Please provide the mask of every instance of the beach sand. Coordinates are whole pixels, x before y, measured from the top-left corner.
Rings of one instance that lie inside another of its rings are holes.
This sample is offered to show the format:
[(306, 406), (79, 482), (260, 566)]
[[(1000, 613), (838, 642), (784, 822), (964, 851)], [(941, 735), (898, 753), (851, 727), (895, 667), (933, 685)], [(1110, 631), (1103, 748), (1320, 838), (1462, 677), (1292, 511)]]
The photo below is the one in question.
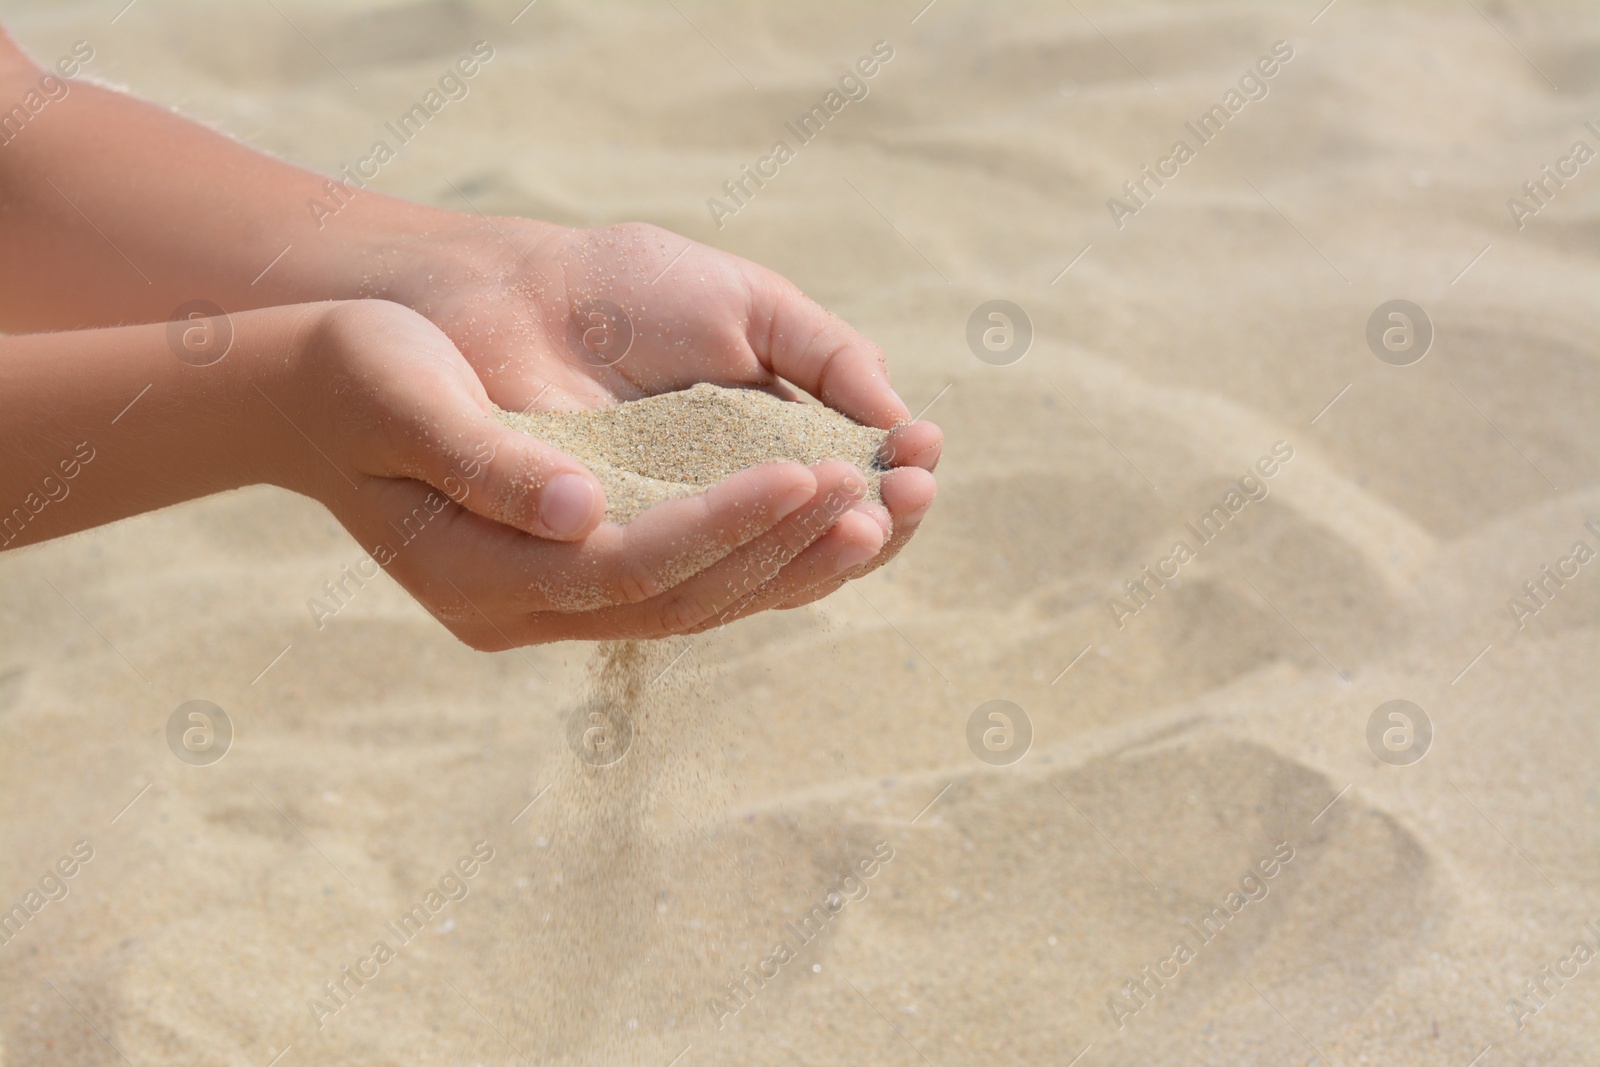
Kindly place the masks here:
[[(362, 552), (315, 503), (267, 488), (234, 493), (0, 557), (0, 906), (11, 907), (82, 841), (93, 855), (0, 949), (0, 1027), (9, 1064), (783, 1064), (1566, 1065), (1600, 1060), (1600, 961), (1566, 963), (1600, 917), (1600, 754), (1596, 563), (1582, 565), (1518, 621), (1507, 602), (1600, 534), (1595, 302), (1600, 286), (1593, 162), (1517, 229), (1506, 202), (1581, 139), (1596, 145), (1600, 23), (1592, 6), (1568, 4), (1003, 5), (562, 4), (184, 5), (144, 0), (111, 23), (117, 4), (3, 4), (4, 23), (46, 62), (91, 39), (91, 71), (328, 173), (355, 159), (477, 38), (492, 41), (496, 58), (376, 180), (383, 190), (446, 206), (590, 225), (644, 218), (774, 267), (885, 347), (898, 389), (947, 430), (938, 504), (896, 562), (818, 605), (653, 648), (632, 751), (611, 769), (578, 764), (567, 745), (567, 719), (593, 689), (587, 645), (473, 654), (383, 576), (363, 584), (320, 629), (308, 604)], [(719, 229), (707, 205), (882, 39), (894, 58)], [(1254, 100), (1137, 205), (1124, 191), (1282, 39), (1294, 50)], [(214, 700), (232, 719), (232, 749), (210, 767), (181, 763), (165, 741), (174, 707)], [(1024, 358), (1005, 367), (978, 360), (965, 339), (974, 308), (996, 298), (1022, 306), (1035, 334)], [(1368, 318), (1395, 298), (1423, 307), (1436, 335), (1421, 362), (1396, 367), (1368, 350)], [(1027, 713), (1032, 747), (1010, 766), (980, 762), (966, 740), (973, 709), (1001, 698)], [(1397, 762), (1368, 723), (1392, 699), (1423, 708), (1433, 733), (1420, 762)], [(383, 939), (397, 950), (361, 986), (346, 977)], [(1218, 506), (1228, 521), (1208, 540), (1190, 530)]]

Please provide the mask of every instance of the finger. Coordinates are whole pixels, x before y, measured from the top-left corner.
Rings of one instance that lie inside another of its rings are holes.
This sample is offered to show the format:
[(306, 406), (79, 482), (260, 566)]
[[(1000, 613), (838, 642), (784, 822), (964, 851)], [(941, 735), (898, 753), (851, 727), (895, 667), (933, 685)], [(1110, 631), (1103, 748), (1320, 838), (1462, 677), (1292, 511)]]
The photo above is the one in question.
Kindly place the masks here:
[[(688, 632), (717, 617), (779, 575), (836, 528), (843, 527), (843, 533), (834, 536), (832, 556), (812, 556), (802, 570), (810, 581), (818, 581), (858, 566), (881, 546), (884, 537), (878, 523), (853, 509), (865, 493), (865, 479), (848, 464), (834, 461), (817, 466), (817, 492), (808, 504), (766, 533), (706, 570), (657, 597), (641, 603), (598, 610), (570, 617), (573, 637), (580, 639), (653, 638)], [(803, 584), (796, 573), (795, 586)]]
[[(372, 411), (377, 435), (357, 435), (362, 447), (378, 442), (378, 467), (367, 472), (384, 476), (399, 474), (426, 482), (474, 512), (540, 537), (562, 540), (581, 538), (602, 521), (605, 493), (583, 464), (549, 445), (500, 424), (482, 383), (448, 337), (418, 313), (386, 301), (352, 301), (334, 306), (324, 329), (326, 341), (340, 352), (356, 353), (354, 371)], [(386, 353), (382, 362), (361, 362), (361, 354)]]
[[(728, 583), (719, 588), (707, 585), (704, 598), (689, 594), (673, 597), (665, 610), (654, 612), (643, 620), (644, 629), (634, 635), (649, 638), (704, 632), (757, 612), (798, 589), (845, 575), (874, 553), (882, 543), (882, 531), (872, 519), (854, 509), (841, 515), (829, 532), (802, 551), (784, 569), (784, 573), (765, 584), (755, 594), (737, 595)], [(602, 628), (595, 637), (610, 633)]]
[(750, 298), (747, 338), (754, 354), (764, 367), (859, 422), (886, 429), (908, 419), (911, 413), (892, 389), (882, 349), (803, 294), (796, 286), (776, 273), (752, 264), (748, 265)]
[(807, 603), (837, 589), (865, 563), (875, 558), (886, 545), (883, 523), (874, 518), (868, 509), (861, 508), (846, 513), (826, 536), (807, 548), (769, 582), (716, 615), (697, 624), (691, 632), (703, 632), (763, 611), (782, 607), (791, 602)]
[(802, 571), (798, 589), (793, 582), (774, 582), (748, 607), (741, 606), (736, 618), (765, 609), (785, 610), (801, 607), (832, 594), (846, 582), (867, 575), (890, 561), (910, 539), (931, 506), (937, 488), (932, 475), (918, 468), (912, 467), (887, 472), (879, 483), (883, 505), (868, 503), (858, 506), (858, 510), (875, 518), (886, 536), (882, 546), (871, 558), (854, 568), (819, 580), (809, 580)]
[(877, 460), (883, 467), (919, 467), (930, 472), (935, 469), (942, 453), (943, 433), (935, 424), (923, 421), (916, 421), (896, 427), (878, 450)]
[(918, 467), (905, 467), (886, 472), (880, 480), (880, 494), (890, 519), (892, 529), (890, 541), (891, 546), (903, 534), (909, 536), (908, 529), (920, 523), (933, 504), (937, 491), (937, 481), (931, 473)]
[(914, 535), (931, 507), (936, 488), (933, 476), (918, 468), (903, 468), (885, 474), (879, 487), (891, 519), (892, 529), (882, 549), (864, 564), (837, 580), (814, 585), (772, 607), (781, 610), (797, 608), (831, 595), (846, 581), (864, 577), (892, 560)]
[(658, 597), (723, 559), (804, 507), (817, 494), (818, 476), (797, 463), (774, 463), (744, 470), (703, 492), (651, 506), (626, 525), (606, 524), (593, 537), (596, 560), (594, 566), (560, 566), (535, 581), (532, 588), (559, 611), (586, 612), (613, 605), (636, 604)]
[(425, 411), (417, 410), (393, 443), (405, 471), (445, 493), (453, 502), (483, 517), (547, 540), (575, 541), (589, 534), (603, 521), (606, 502), (604, 489), (581, 462), (543, 441), (502, 424), (491, 413), (486, 396), (481, 407), (467, 391), (450, 389), (437, 393)]
[(518, 617), (531, 611), (572, 613), (641, 602), (657, 596), (759, 536), (804, 506), (817, 492), (817, 478), (800, 464), (776, 463), (750, 469), (703, 492), (654, 506), (626, 526), (606, 522), (582, 542), (541, 541), (458, 507), (443, 536), (417, 541), (402, 562), (430, 602), (457, 602), (464, 593), (479, 609), (495, 616)]

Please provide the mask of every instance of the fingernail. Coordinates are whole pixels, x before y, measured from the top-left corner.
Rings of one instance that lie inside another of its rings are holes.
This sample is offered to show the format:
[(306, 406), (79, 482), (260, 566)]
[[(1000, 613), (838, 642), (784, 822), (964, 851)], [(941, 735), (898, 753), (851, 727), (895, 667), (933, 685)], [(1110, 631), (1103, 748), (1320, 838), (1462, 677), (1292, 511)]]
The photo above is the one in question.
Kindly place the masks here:
[(853, 544), (841, 550), (838, 560), (839, 571), (847, 571), (859, 566), (867, 561), (877, 554), (877, 549), (865, 545)]
[(793, 488), (780, 498), (776, 505), (776, 515), (779, 520), (786, 518), (810, 501), (815, 494), (814, 482), (812, 486), (799, 485)]
[(540, 520), (552, 534), (563, 537), (575, 535), (588, 525), (595, 506), (595, 492), (589, 481), (581, 475), (566, 473), (554, 478), (545, 489), (540, 499)]

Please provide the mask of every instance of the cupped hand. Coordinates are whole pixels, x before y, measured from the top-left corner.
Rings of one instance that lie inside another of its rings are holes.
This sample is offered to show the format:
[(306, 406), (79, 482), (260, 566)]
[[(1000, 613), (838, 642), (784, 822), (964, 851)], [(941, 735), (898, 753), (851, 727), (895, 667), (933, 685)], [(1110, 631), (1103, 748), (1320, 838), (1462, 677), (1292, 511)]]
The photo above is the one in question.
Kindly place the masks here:
[[(662, 637), (687, 632), (726, 616), (769, 580), (775, 561), (814, 584), (830, 581), (861, 565), (882, 547), (883, 535), (873, 518), (848, 506), (864, 494), (863, 476), (847, 464), (768, 464), (741, 473), (702, 494), (658, 505), (625, 526), (600, 521), (604, 495), (579, 464), (544, 443), (499, 424), (479, 377), (439, 328), (403, 306), (381, 300), (322, 305), (299, 350), (256, 387), (282, 420), (280, 437), (264, 446), (288, 458), (275, 466), (272, 480), (319, 499), (390, 574), (458, 637), (475, 648), (495, 650), (552, 640)], [(566, 479), (574, 479), (582, 493), (568, 493)]]
[[(575, 230), (523, 219), (453, 216), (454, 222), (388, 247), (379, 276), (393, 279), (382, 292), (420, 311), (454, 341), (495, 403), (512, 410), (593, 408), (706, 382), (760, 388), (794, 400), (791, 384), (862, 423), (893, 431), (883, 453), (882, 504), (861, 501), (851, 509), (875, 524), (851, 521), (820, 548), (875, 549), (859, 572), (884, 564), (908, 542), (932, 502), (943, 434), (930, 422), (905, 422), (911, 414), (891, 387), (882, 351), (774, 271), (653, 226), (631, 223), (594, 230)], [(745, 608), (795, 606), (836, 589), (842, 577), (816, 578), (818, 571), (800, 558)]]

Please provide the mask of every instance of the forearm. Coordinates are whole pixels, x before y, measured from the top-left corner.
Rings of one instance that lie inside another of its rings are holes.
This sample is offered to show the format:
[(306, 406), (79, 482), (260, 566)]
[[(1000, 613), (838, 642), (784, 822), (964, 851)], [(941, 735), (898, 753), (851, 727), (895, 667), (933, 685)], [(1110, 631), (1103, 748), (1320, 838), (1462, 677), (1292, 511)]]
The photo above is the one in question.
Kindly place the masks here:
[[(331, 198), (328, 177), (279, 161), (160, 107), (86, 82), (64, 80), (52, 100), (22, 126), (0, 138), (0, 330), (71, 329), (166, 320), (181, 303), (206, 299), (230, 311), (309, 301), (392, 295), (366, 279), (380, 279), (398, 241), (457, 224), (456, 216), (346, 184)], [(0, 113), (38, 89), (43, 72), (0, 32)], [(332, 218), (312, 212), (312, 202), (343, 204)]]
[[(206, 358), (188, 352), (190, 363), (174, 355), (167, 323), (0, 338), (0, 549), (17, 547), (261, 480), (295, 484), (303, 474), (294, 466), (315, 459), (288, 438), (295, 430), (267, 398), (276, 393), (281, 404), (295, 362), (318, 318), (318, 307), (305, 305), (232, 315), (232, 341), (222, 359), (207, 366), (191, 365)], [(210, 329), (203, 320), (191, 328)]]

